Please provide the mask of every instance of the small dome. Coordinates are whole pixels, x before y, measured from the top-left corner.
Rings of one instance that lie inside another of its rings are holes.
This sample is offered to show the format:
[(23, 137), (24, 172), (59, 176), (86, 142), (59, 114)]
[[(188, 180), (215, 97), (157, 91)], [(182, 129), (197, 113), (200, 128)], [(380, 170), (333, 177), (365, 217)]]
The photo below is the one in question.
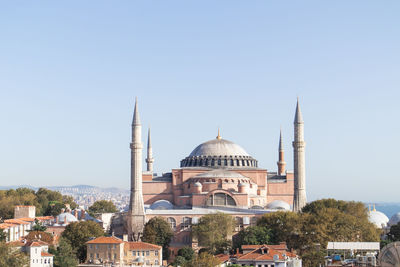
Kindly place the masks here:
[(390, 219), (388, 223), (389, 226), (392, 226), (398, 224), (400, 221), (400, 212), (399, 212), (395, 214), (390, 218)]
[(199, 182), (197, 182), (193, 185), (196, 187), (202, 187), (202, 184)]
[(150, 209), (157, 210), (166, 210), (173, 209), (173, 204), (167, 200), (158, 200), (151, 204)]
[(369, 212), (368, 217), (369, 221), (375, 225), (376, 227), (381, 229), (382, 228), (386, 227), (388, 222), (389, 222), (389, 218), (383, 213), (375, 210)]
[(291, 210), (290, 206), (287, 202), (280, 200), (275, 200), (268, 204), (267, 204), (266, 208), (268, 209), (281, 210)]
[(77, 222), (78, 220), (75, 216), (70, 213), (65, 212), (60, 214), (56, 217), (57, 219), (59, 224), (71, 223), (72, 222)]

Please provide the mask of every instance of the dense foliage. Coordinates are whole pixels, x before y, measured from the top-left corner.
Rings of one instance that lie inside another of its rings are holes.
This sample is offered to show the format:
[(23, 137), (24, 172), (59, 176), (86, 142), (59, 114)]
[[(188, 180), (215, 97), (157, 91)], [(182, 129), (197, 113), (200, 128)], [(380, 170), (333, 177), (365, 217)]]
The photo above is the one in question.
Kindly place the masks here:
[(198, 242), (200, 246), (208, 248), (208, 251), (213, 254), (222, 253), (226, 250), (230, 249), (232, 244), (230, 240), (235, 226), (235, 220), (231, 215), (222, 213), (206, 214), (200, 218), (198, 224), (192, 226), (192, 233), (193, 237), (197, 238)]
[(76, 251), (76, 255), (80, 262), (85, 262), (87, 254), (87, 249), (86, 242), (91, 238), (102, 236), (105, 234), (102, 227), (98, 224), (92, 221), (82, 221), (80, 222), (73, 222), (66, 226), (65, 230), (62, 234), (62, 238), (71, 246), (74, 251)]
[(182, 266), (185, 267), (211, 267), (218, 266), (220, 263), (219, 259), (218, 259), (211, 254), (207, 253), (208, 252), (204, 252), (202, 253), (201, 253), (195, 257), (189, 262), (187, 262)]
[(184, 247), (178, 250), (178, 255), (175, 259), (173, 265), (174, 266), (182, 266), (186, 265), (192, 261), (195, 257), (195, 251), (190, 247)]
[(0, 242), (0, 266), (24, 267), (29, 264), (29, 259), (27, 255), (19, 251), (12, 248), (7, 244), (4, 242)]
[(36, 216), (47, 215), (58, 215), (54, 213), (60, 212), (61, 208), (57, 211), (53, 212), (51, 207), (58, 203), (58, 207), (59, 206), (65, 207), (64, 204), (69, 204), (72, 209), (76, 207), (77, 205), (73, 200), (71, 196), (63, 196), (61, 193), (43, 188), (41, 188), (36, 192), (33, 190), (26, 188), (19, 188), (15, 190), (14, 189), (6, 190), (0, 190), (0, 218), (5, 219), (9, 219), (13, 218), (14, 214), (14, 205), (34, 205), (36, 208)]
[(57, 250), (50, 251), (55, 255), (54, 260), (54, 267), (74, 267), (78, 266), (78, 260), (76, 257), (76, 252), (69, 243), (63, 238), (61, 238)]
[(271, 242), (271, 232), (268, 228), (260, 226), (251, 226), (242, 230), (236, 235), (234, 236), (233, 241), (233, 247), (234, 249), (239, 248), (239, 250), (242, 245), (251, 245), (249, 244), (255, 245), (270, 244)]
[(168, 247), (174, 234), (170, 226), (166, 220), (161, 217), (153, 217), (145, 224), (143, 236), (143, 241), (146, 242), (158, 245), (163, 247), (163, 258), (167, 260), (169, 255), (168, 252)]
[(92, 206), (89, 207), (89, 213), (92, 215), (98, 213), (113, 213), (118, 211), (116, 207), (112, 201), (103, 200), (99, 200), (99, 201), (94, 202)]
[(367, 210), (363, 203), (359, 202), (354, 202), (340, 201), (332, 199), (324, 199), (309, 203), (303, 209), (301, 213), (285, 212), (277, 212), (265, 214), (257, 223), (257, 226), (266, 228), (270, 230), (271, 244), (277, 244), (280, 242), (286, 242), (289, 248), (293, 248), (302, 258), (304, 266), (319, 266), (319, 263), (323, 263), (324, 252), (328, 242), (331, 241), (352, 242), (359, 241), (368, 242), (379, 241), (379, 230), (372, 224), (368, 220), (368, 215)]

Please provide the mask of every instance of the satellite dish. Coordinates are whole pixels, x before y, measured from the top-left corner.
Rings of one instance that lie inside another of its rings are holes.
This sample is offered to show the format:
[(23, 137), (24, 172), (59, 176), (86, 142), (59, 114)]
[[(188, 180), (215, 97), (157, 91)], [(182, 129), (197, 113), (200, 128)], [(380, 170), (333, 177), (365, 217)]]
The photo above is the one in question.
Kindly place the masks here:
[(400, 267), (400, 242), (398, 241), (399, 242), (394, 242), (387, 245), (382, 249), (379, 255), (378, 259), (378, 263), (379, 263), (381, 267)]

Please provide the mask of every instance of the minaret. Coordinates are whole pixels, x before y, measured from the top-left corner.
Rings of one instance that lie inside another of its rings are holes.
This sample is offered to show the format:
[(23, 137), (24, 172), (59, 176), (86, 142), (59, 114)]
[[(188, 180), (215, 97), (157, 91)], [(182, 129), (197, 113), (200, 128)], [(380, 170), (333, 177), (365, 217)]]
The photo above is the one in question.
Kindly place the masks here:
[(284, 160), (284, 154), (283, 143), (282, 130), (280, 130), (279, 148), (279, 161), (277, 162), (278, 168), (278, 175), (281, 176), (285, 174), (285, 170), (286, 162)]
[(136, 99), (132, 127), (132, 141), (130, 145), (131, 151), (131, 183), (130, 202), (128, 214), (128, 236), (130, 241), (137, 241), (141, 240), (143, 232), (145, 222), (144, 205), (142, 191), (142, 153), (141, 130), (141, 126), (138, 108), (138, 102), (136, 97)]
[(147, 172), (149, 172), (153, 173), (153, 166), (154, 158), (152, 156), (152, 151), (151, 138), (150, 127), (148, 130), (147, 153), (147, 157), (146, 159), (147, 167)]
[(297, 100), (296, 112), (294, 122), (294, 139), (293, 143), (294, 153), (294, 192), (293, 211), (298, 212), (306, 205), (306, 196), (305, 173), (305, 146), (306, 144), (304, 140), (304, 123), (300, 109), (299, 100)]

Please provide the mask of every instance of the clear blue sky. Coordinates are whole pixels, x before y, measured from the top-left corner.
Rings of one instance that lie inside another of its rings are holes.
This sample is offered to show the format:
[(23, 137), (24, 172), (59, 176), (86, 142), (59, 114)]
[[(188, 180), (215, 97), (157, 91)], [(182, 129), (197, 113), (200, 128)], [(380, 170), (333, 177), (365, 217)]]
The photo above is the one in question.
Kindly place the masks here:
[(399, 201), (400, 104), (400, 1), (233, 1), (4, 1), (0, 5), (0, 185), (29, 184), (37, 186), (86, 184), (129, 188), (130, 150), (130, 127), (135, 96), (139, 96), (144, 138), (147, 126), (151, 125), (156, 172), (165, 172), (179, 166), (179, 162), (199, 144), (215, 137), (219, 125), (224, 137), (241, 145), (258, 160), (261, 167), (276, 171), (279, 129), (282, 125), (289, 170), (293, 168), (292, 157), (293, 121), (296, 97), (300, 97), (305, 124), (305, 135), (307, 143), (307, 188), (309, 200), (326, 197), (369, 201)]

